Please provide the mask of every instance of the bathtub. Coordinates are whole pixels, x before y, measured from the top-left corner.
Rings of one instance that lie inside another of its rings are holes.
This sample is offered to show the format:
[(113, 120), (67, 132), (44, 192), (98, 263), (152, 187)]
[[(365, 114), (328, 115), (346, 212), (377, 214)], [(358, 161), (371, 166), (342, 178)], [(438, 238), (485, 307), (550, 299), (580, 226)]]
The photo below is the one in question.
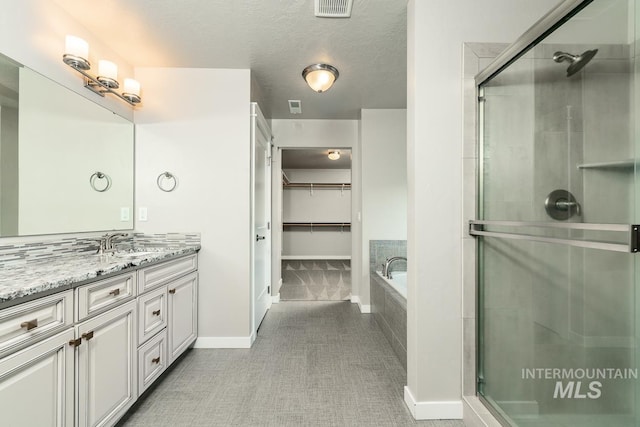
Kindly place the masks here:
[(399, 271), (392, 271), (391, 273), (392, 279), (388, 279), (382, 275), (381, 271), (376, 271), (379, 277), (387, 283), (403, 297), (404, 297), (406, 301), (407, 295), (407, 272)]
[(396, 271), (391, 272), (393, 279), (388, 279), (382, 276), (380, 271), (370, 271), (370, 282), (371, 308), (375, 320), (380, 326), (385, 336), (391, 345), (402, 365), (406, 370), (406, 335), (407, 331), (406, 318), (407, 320), (406, 301), (407, 290), (406, 283), (406, 272)]

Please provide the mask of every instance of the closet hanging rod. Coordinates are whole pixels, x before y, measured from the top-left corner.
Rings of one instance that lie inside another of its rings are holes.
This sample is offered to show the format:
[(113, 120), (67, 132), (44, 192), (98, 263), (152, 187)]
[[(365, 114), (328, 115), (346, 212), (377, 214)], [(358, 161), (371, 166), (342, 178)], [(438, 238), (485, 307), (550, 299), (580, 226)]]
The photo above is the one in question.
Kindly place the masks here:
[(351, 188), (351, 183), (283, 183), (284, 187), (299, 187), (328, 188)]
[(352, 223), (321, 223), (301, 222), (284, 222), (283, 225), (285, 227), (350, 227)]

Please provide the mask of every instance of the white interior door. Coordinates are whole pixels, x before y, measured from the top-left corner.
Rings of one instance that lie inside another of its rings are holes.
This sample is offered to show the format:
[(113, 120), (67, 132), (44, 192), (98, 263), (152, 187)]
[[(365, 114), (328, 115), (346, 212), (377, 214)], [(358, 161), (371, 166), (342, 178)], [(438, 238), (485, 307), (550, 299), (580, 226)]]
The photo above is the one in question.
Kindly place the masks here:
[(271, 216), (271, 134), (270, 129), (257, 104), (252, 102), (252, 124), (251, 129), (252, 157), (252, 258), (252, 330), (254, 339), (258, 328), (271, 304), (270, 286), (271, 268), (271, 232), (270, 228)]

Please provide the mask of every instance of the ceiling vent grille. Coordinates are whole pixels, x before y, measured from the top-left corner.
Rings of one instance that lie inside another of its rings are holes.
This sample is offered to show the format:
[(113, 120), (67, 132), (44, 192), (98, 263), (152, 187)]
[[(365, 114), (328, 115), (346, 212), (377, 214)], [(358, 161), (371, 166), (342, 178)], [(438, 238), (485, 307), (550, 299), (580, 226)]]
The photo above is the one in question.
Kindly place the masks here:
[(315, 0), (315, 17), (334, 18), (349, 18), (351, 15), (353, 0)]

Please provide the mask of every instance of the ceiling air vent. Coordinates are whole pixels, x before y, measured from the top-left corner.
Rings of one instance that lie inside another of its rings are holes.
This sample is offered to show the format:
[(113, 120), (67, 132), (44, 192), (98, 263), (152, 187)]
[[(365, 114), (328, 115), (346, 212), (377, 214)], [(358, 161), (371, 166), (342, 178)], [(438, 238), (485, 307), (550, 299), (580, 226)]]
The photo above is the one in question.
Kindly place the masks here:
[(289, 108), (291, 114), (301, 114), (301, 101), (299, 100), (288, 100)]
[(315, 17), (336, 18), (349, 18), (351, 15), (353, 0), (315, 0)]

